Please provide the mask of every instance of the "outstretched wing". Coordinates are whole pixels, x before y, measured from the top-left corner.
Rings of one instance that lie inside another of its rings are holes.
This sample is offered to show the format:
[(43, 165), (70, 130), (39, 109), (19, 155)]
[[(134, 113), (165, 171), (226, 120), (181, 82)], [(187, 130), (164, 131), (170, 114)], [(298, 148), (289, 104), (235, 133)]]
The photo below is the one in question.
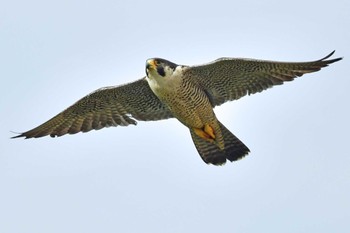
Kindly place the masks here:
[(235, 100), (247, 95), (263, 91), (275, 85), (279, 85), (286, 81), (291, 81), (295, 78), (303, 75), (303, 74), (317, 71), (326, 66), (342, 59), (343, 58), (339, 58), (327, 60), (334, 52), (334, 51), (327, 56), (317, 61), (305, 62), (283, 62), (259, 60), (234, 58), (221, 58), (211, 63), (190, 67), (185, 74), (186, 78), (194, 79), (202, 87), (209, 97), (213, 106), (217, 106), (231, 100)]
[(87, 132), (93, 129), (97, 130), (106, 127), (119, 125), (124, 126), (131, 124), (136, 125), (136, 120), (151, 121), (165, 119), (173, 117), (169, 110), (163, 104), (153, 93), (144, 77), (143, 79), (127, 84), (119, 86), (101, 88), (81, 99), (71, 106), (43, 124), (33, 129), (12, 138), (24, 137), (27, 138), (35, 138), (50, 135), (51, 137), (60, 136), (67, 134), (74, 134), (80, 132)]

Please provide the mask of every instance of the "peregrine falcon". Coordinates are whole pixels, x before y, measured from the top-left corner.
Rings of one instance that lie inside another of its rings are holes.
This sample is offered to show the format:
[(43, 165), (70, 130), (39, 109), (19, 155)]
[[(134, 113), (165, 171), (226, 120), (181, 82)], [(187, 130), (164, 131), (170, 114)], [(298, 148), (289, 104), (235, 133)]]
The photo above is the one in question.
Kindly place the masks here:
[(222, 165), (228, 160), (232, 162), (242, 158), (250, 152), (247, 146), (228, 130), (216, 117), (213, 108), (229, 101), (236, 100), (246, 95), (254, 94), (298, 77), (306, 73), (315, 72), (328, 65), (338, 61), (343, 58), (327, 59), (333, 55), (334, 51), (325, 57), (319, 60), (308, 62), (284, 62), (236, 58), (221, 58), (206, 64), (193, 66), (179, 65), (161, 58), (154, 58), (146, 60), (146, 77), (124, 85), (101, 88), (84, 97), (68, 108), (44, 123), (33, 129), (14, 137), (36, 138), (49, 135), (52, 137), (81, 132), (87, 132), (93, 129), (98, 130), (105, 127), (118, 126), (136, 125), (138, 121), (153, 121), (171, 118), (176, 118), (189, 129), (193, 141), (198, 152), (205, 163), (217, 165)]

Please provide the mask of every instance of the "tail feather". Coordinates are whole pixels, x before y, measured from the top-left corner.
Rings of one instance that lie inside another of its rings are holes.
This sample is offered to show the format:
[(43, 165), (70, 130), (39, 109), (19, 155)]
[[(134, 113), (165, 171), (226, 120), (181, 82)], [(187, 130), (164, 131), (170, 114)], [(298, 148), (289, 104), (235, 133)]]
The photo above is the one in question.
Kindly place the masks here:
[(224, 142), (225, 145), (224, 150), (220, 149), (215, 142), (211, 142), (200, 137), (192, 130), (190, 130), (191, 136), (197, 150), (201, 157), (205, 163), (217, 165), (221, 165), (225, 164), (227, 159), (232, 162), (242, 158), (250, 152), (248, 148), (235, 136), (223, 125), (219, 122), (220, 127)]
[(216, 165), (221, 165), (225, 164), (226, 160), (226, 158), (225, 151), (221, 150), (220, 149), (216, 144), (206, 140), (200, 137), (192, 130), (190, 130), (191, 136), (197, 150), (201, 157), (205, 163), (210, 163)]
[(224, 140), (225, 146), (225, 150), (226, 158), (230, 161), (232, 162), (240, 159), (247, 155), (250, 151), (248, 147), (234, 135), (220, 122), (219, 122)]

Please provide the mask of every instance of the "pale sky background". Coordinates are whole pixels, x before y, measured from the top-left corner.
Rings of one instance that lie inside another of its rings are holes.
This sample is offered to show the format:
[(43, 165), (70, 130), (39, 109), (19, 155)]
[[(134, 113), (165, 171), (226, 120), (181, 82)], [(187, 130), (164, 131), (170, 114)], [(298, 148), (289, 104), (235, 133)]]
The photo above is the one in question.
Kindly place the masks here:
[[(267, 232), (271, 233), (308, 232), (329, 233), (350, 232), (350, 156), (349, 149), (350, 115), (349, 110), (350, 0), (323, 1), (317, 0), (272, 1), (146, 1), (14, 1), (0, 2), (0, 72), (1, 84), (0, 113), (0, 233), (150, 232), (155, 233), (201, 232), (244, 233)], [(306, 75), (295, 81), (215, 108), (218, 118), (251, 149), (250, 155), (243, 160), (220, 167), (206, 165), (200, 158), (191, 140), (188, 130), (176, 120), (153, 122), (141, 122), (136, 126), (111, 128), (52, 139), (48, 137), (34, 140), (10, 139), (14, 132), (26, 131), (44, 122), (92, 91), (101, 87), (126, 83), (145, 76), (145, 59), (152, 57), (162, 57), (177, 63), (191, 65), (204, 63), (225, 56), (287, 61), (307, 61), (321, 58), (336, 49), (335, 57), (345, 57), (342, 61), (313, 74)]]

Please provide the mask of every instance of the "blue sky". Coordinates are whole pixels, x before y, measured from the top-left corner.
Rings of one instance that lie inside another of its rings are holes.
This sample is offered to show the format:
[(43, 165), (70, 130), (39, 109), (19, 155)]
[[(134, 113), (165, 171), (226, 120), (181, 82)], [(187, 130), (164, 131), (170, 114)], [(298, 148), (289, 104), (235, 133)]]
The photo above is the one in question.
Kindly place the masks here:
[[(7, 1), (0, 4), (0, 73), (2, 94), (0, 100), (1, 119), (0, 124), (0, 232), (8, 233), (27, 232), (204, 232), (349, 232), (350, 204), (350, 159), (348, 147), (350, 126), (348, 65), (350, 33), (350, 2), (346, 0), (332, 1), (214, 1), (210, 2), (164, 1)], [(204, 63), (225, 56), (287, 61), (304, 61), (322, 58), (334, 49), (344, 60), (313, 74), (306, 75), (292, 82), (215, 108), (218, 118), (251, 149), (250, 155), (240, 161), (220, 167), (209, 166), (202, 162), (191, 140), (188, 130), (175, 119), (155, 122), (141, 122), (136, 126), (111, 128), (53, 139), (48, 137), (34, 140), (8, 139), (15, 135), (9, 131), (22, 132), (41, 124), (87, 94), (101, 87), (122, 84), (143, 77), (147, 57), (163, 57), (176, 63), (191, 65)]]

